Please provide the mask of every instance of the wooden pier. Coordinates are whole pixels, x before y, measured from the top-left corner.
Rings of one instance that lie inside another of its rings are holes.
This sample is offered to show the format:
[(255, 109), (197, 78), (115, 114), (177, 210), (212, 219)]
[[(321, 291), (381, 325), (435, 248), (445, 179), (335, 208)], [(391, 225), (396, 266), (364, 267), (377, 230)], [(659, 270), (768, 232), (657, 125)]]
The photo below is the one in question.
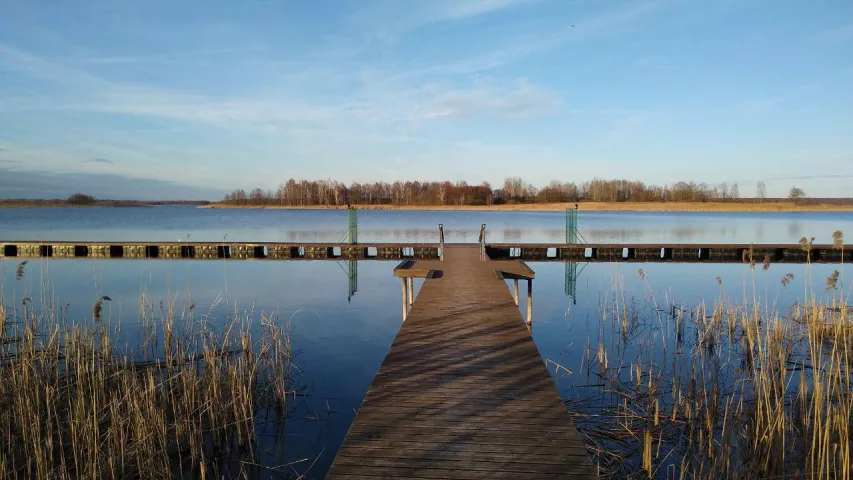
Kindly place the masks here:
[[(518, 310), (517, 282), (527, 280), (530, 294), (534, 274), (523, 262), (482, 260), (481, 246), (448, 246), (443, 261), (406, 261), (394, 271), (402, 280), (404, 322), (366, 396), (329, 473), (327, 478), (593, 478), (596, 474), (593, 465)], [(416, 300), (412, 299), (411, 277), (426, 278)], [(516, 280), (515, 298), (505, 285), (504, 278)], [(528, 301), (528, 323), (533, 305)]]

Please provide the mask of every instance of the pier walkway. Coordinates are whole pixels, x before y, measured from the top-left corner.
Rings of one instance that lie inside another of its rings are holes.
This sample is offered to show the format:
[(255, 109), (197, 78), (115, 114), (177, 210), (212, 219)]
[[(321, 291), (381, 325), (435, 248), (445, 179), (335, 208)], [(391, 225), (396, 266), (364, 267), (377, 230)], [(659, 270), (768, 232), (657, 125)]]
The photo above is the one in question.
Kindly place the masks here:
[[(409, 273), (426, 279), (361, 406), (327, 478), (567, 478), (595, 478), (594, 467), (523, 320), (516, 303), (502, 278), (533, 278), (533, 273), (522, 262), (481, 260), (481, 252), (478, 246), (447, 246), (444, 261), (417, 261), (405, 266)], [(403, 271), (394, 273), (405, 278)]]

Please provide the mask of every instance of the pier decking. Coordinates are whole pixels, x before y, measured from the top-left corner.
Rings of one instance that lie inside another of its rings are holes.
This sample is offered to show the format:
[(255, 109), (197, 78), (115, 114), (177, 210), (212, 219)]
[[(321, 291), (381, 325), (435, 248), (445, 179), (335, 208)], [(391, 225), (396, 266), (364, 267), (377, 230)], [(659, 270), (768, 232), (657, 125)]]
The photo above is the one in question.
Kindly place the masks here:
[(596, 475), (583, 444), (545, 366), (503, 278), (533, 279), (534, 273), (519, 261), (482, 261), (479, 246), (447, 246), (444, 261), (419, 261), (401, 265), (394, 275), (403, 277), (404, 293), (409, 277), (427, 277), (362, 404), (327, 478), (592, 478)]

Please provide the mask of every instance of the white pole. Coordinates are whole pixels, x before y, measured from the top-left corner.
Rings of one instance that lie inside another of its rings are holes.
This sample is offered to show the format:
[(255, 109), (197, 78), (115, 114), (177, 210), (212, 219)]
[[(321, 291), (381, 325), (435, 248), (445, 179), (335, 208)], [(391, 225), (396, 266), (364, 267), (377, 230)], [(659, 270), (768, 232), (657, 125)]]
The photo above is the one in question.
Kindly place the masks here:
[(402, 278), (402, 312), (403, 322), (405, 322), (407, 318), (407, 309), (408, 311), (407, 302), (407, 283), (405, 278)]
[(532, 315), (533, 303), (532, 296), (533, 294), (532, 279), (528, 280), (528, 284), (527, 307), (527, 324), (528, 326), (532, 325)]
[(514, 279), (514, 297), (515, 305), (518, 306), (519, 304), (519, 283), (518, 279)]

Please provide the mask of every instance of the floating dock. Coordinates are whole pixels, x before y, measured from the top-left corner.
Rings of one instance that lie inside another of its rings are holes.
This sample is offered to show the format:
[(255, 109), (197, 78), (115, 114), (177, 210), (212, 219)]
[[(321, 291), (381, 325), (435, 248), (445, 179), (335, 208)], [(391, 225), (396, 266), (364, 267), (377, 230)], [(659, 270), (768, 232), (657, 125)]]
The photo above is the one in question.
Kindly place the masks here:
[[(210, 260), (390, 260), (413, 259), (424, 260), (440, 258), (441, 243), (337, 243), (213, 242), (77, 242), (55, 241), (0, 241), (0, 258), (131, 259)], [(853, 249), (841, 249), (828, 245), (810, 245), (807, 249), (798, 244), (554, 244), (484, 243), (485, 256), (494, 259), (515, 259), (533, 261), (616, 262), (696, 262), (719, 263), (765, 262), (776, 263), (853, 263)]]

